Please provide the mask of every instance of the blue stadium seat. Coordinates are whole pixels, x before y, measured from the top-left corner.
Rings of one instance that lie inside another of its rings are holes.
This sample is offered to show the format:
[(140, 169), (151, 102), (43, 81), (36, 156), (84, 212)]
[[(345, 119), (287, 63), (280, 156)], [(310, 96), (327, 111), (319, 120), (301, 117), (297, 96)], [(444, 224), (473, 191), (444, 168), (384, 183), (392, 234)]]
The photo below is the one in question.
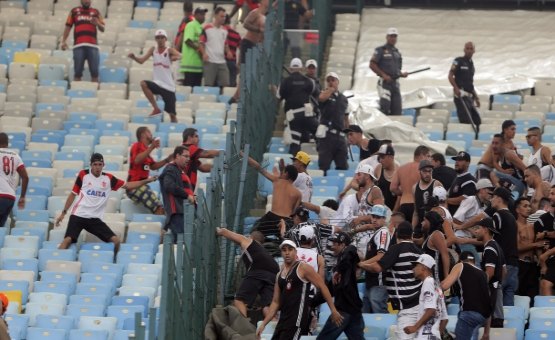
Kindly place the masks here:
[(93, 136), (87, 135), (89, 136), (81, 135), (73, 135), (69, 134), (71, 135), (66, 135), (64, 138), (64, 145), (71, 146), (88, 146), (92, 149), (95, 143), (95, 137)]
[(43, 248), (38, 251), (39, 267), (39, 271), (42, 271), (46, 269), (46, 264), (48, 260), (56, 260), (75, 261), (76, 257), (75, 251), (70, 249), (47, 249)]
[(84, 121), (73, 121), (69, 120), (64, 122), (63, 123), (64, 130), (69, 132), (70, 130), (74, 128), (81, 129), (92, 129), (94, 126), (94, 122)]
[(45, 210), (46, 208), (47, 197), (46, 196), (36, 195), (27, 195), (26, 198), (26, 203), (25, 205), (26, 209), (35, 210)]
[(117, 329), (114, 333), (113, 339), (111, 340), (128, 340), (130, 336), (133, 337), (135, 336), (135, 330), (127, 330)]
[[(23, 51), (27, 48), (28, 44), (28, 42), (27, 41), (19, 40), (3, 40), (2, 43), (2, 47), (8, 48), (12, 50), (14, 54), (18, 51)], [(9, 53), (7, 51), (3, 53)]]
[(529, 321), (529, 329), (539, 330), (554, 331), (555, 331), (555, 323), (554, 319), (546, 318), (533, 318), (531, 317)]
[[(128, 27), (134, 28), (151, 29), (154, 27), (154, 22), (147, 20), (131, 20), (128, 25)], [(139, 7), (139, 5), (136, 6)]]
[(101, 82), (122, 83), (127, 83), (128, 72), (127, 68), (123, 67), (100, 67), (99, 74), (100, 80)]
[(8, 137), (9, 141), (21, 141), (25, 142), (27, 137), (26, 138), (26, 134), (22, 132), (7, 132)]
[(153, 248), (157, 248), (160, 243), (160, 235), (157, 233), (146, 233), (134, 231), (129, 231), (127, 235), (126, 242), (127, 243), (144, 243), (149, 244), (153, 246)]
[(31, 259), (4, 259), (2, 262), (2, 270), (12, 270), (29, 271), (33, 271), (35, 274), (34, 280), (36, 281), (38, 276), (38, 260), (33, 258)]
[[(88, 154), (84, 152), (77, 151), (77, 152), (64, 151), (60, 151), (55, 154), (55, 160), (80, 160), (84, 162), (87, 164), (89, 159)], [(67, 170), (69, 169), (64, 169)]]
[(25, 151), (26, 143), (25, 141), (11, 141), (8, 143), (8, 147), (12, 149), (16, 149), (20, 151), (18, 152), (22, 152), (24, 149)]
[(465, 149), (468, 149), (472, 144), (472, 142), (475, 138), (475, 133), (473, 132), (454, 132), (456, 131), (450, 132), (449, 131), (446, 133), (446, 137), (445, 139), (449, 140), (453, 140), (464, 141), (465, 143)]
[(78, 319), (82, 316), (96, 316), (101, 317), (105, 315), (105, 306), (100, 304), (94, 305), (80, 305), (68, 304), (66, 310), (66, 315), (75, 318), (73, 319)]
[(41, 278), (41, 281), (53, 283), (69, 283), (72, 291), (74, 291), (77, 283), (77, 277), (75, 274), (67, 272), (42, 271), (40, 274)]
[(114, 255), (114, 251), (109, 251), (83, 250), (79, 251), (78, 259), (82, 264), (82, 272), (86, 272), (85, 267), (87, 267), (87, 269), (93, 262), (95, 266), (98, 262), (103, 263), (113, 263)]
[(333, 176), (327, 175), (329, 176), (324, 176), (314, 177), (312, 178), (313, 186), (313, 187), (326, 186), (334, 186), (341, 190), (343, 189), (345, 180), (342, 177), (338, 176)]
[(62, 87), (67, 90), (68, 88), (68, 84), (69, 84), (67, 80), (39, 80), (39, 86), (53, 86)]
[(123, 130), (124, 128), (124, 124), (122, 121), (108, 120), (101, 119), (95, 121), (95, 129), (98, 129), (99, 131), (108, 130)]
[(146, 296), (114, 296), (112, 299), (112, 306), (140, 306), (143, 311), (143, 317), (147, 317), (149, 306), (149, 298)]
[(29, 292), (29, 281), (17, 280), (0, 280), (0, 291), (11, 291), (15, 290), (23, 292), (22, 293), (22, 303), (23, 305), (27, 303)]
[(22, 210), (17, 210), (16, 219), (19, 221), (29, 221), (44, 222), (48, 222), (48, 212), (41, 210), (24, 209)]
[(161, 7), (161, 2), (157, 1), (148, 1), (140, 0), (142, 1), (138, 1), (136, 7), (142, 7), (155, 8), (160, 9)]
[(555, 296), (540, 296), (538, 295), (534, 297), (534, 307), (550, 307), (555, 308)]
[(11, 339), (27, 339), (27, 332), (29, 321), (29, 316), (24, 314), (6, 314), (4, 318), (8, 325), (8, 329)]
[(78, 283), (76, 287), (75, 295), (96, 295), (100, 297), (99, 302), (103, 304), (103, 305), (107, 305), (111, 299), (112, 295), (112, 287), (110, 284), (106, 284), (94, 283), (96, 284), (88, 283)]
[(109, 336), (109, 332), (105, 330), (90, 330), (76, 329), (72, 329), (69, 333), (69, 335), (68, 340), (81, 340), (85, 339), (90, 340), (108, 340)]
[(38, 77), (39, 81), (47, 81), (64, 80), (65, 74), (64, 76), (65, 69), (65, 65), (53, 64), (40, 64), (38, 70)]
[(497, 95), (493, 95), (493, 102), (496, 103), (519, 104), (523, 103), (522, 102), (522, 97), (519, 95), (499, 94), (495, 94)]
[(64, 143), (64, 136), (57, 135), (53, 135), (38, 133), (33, 133), (31, 136), (31, 142), (48, 143), (52, 143), (57, 144), (60, 148)]
[(27, 160), (27, 161), (36, 160), (44, 160), (51, 161), (52, 159), (52, 154), (50, 151), (44, 150), (34, 150), (32, 151), (26, 150), (21, 153), (21, 158)]
[(46, 315), (40, 314), (36, 316), (36, 327), (52, 329), (60, 329), (68, 331), (74, 328), (75, 324), (75, 320), (71, 317), (67, 316), (60, 316)]
[(195, 86), (194, 88), (193, 86), (192, 93), (195, 94), (205, 94), (218, 96), (220, 93), (220, 89), (219, 87), (199, 86)]
[(125, 242), (127, 243), (122, 243), (120, 246), (120, 251), (133, 252), (150, 252), (154, 255), (155, 251), (152, 246), (152, 245), (145, 243), (133, 243)]
[(523, 339), (524, 337), (525, 323), (527, 322), (523, 319), (517, 318), (511, 318), (505, 317), (504, 322), (503, 328), (512, 328), (516, 329), (517, 339)]
[(221, 126), (217, 126), (206, 124), (195, 124), (190, 126), (191, 128), (195, 128), (201, 134), (209, 133), (214, 134), (222, 133), (221, 132)]
[(112, 273), (116, 274), (117, 282), (117, 286), (121, 285), (124, 270), (124, 266), (120, 264), (116, 263), (97, 263), (97, 265), (95, 266), (91, 266), (87, 268), (89, 273)]
[(551, 339), (555, 339), (555, 330), (543, 330), (527, 329), (525, 333), (525, 340), (540, 340)]
[(82, 122), (88, 122), (95, 123), (98, 117), (99, 116), (95, 113), (79, 112), (70, 112), (69, 115), (68, 119), (69, 121)]
[(98, 296), (96, 295), (71, 295), (69, 298), (69, 304), (78, 305), (102, 305), (105, 307), (104, 302), (105, 301), (99, 301)]
[(95, 284), (100, 283), (110, 285), (112, 288), (112, 296), (116, 291), (117, 281), (118, 279), (116, 274), (112, 273), (82, 273), (80, 283), (88, 283)]
[(375, 313), (371, 314), (367, 313), (363, 313), (363, 318), (365, 327), (384, 327), (386, 330), (386, 337), (389, 337), (389, 327), (395, 324), (397, 320), (397, 315), (393, 314), (385, 314)]
[(313, 189), (313, 196), (318, 196), (331, 198), (333, 199), (337, 197), (339, 192), (339, 188), (336, 186), (314, 186)]
[(158, 126), (158, 132), (173, 133), (182, 133), (187, 127), (187, 125), (183, 123), (160, 123)]
[(493, 139), (493, 135), (496, 133), (490, 132), (479, 132), (478, 136), (478, 140), (489, 141), (491, 141)]
[(443, 132), (431, 131), (427, 131), (423, 133), (432, 141), (439, 141), (443, 139)]
[(68, 297), (74, 293), (74, 287), (71, 282), (53, 282), (41, 280), (34, 283), (34, 288), (33, 292), (46, 292), (63, 294)]
[(121, 251), (117, 253), (116, 264), (121, 264), (125, 266), (130, 263), (146, 263), (148, 264), (153, 263), (153, 256), (152, 252), (135, 252)]
[(111, 317), (115, 317), (118, 319), (117, 328), (122, 330), (125, 319), (131, 318), (135, 319), (135, 313), (142, 313), (144, 316), (144, 307), (139, 305), (123, 306), (116, 306), (112, 305), (107, 308), (107, 316)]
[(160, 115), (152, 117), (132, 114), (131, 121), (133, 123), (146, 124), (150, 124), (157, 125), (161, 122), (162, 118), (162, 115)]
[(165, 221), (165, 215), (142, 214), (134, 214), (132, 218), (131, 222), (157, 222), (164, 223)]
[(113, 253), (115, 249), (115, 245), (113, 243), (109, 242), (92, 242), (90, 243), (83, 243), (80, 248), (80, 250), (104, 251), (110, 251)]

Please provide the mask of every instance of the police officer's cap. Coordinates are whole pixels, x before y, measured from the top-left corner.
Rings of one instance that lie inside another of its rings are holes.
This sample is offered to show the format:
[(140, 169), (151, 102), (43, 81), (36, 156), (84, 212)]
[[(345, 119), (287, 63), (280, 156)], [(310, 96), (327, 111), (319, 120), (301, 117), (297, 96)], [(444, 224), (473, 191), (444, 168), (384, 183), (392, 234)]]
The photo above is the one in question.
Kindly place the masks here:
[(391, 27), (387, 29), (387, 35), (395, 35), (397, 36), (398, 35), (398, 31), (395, 27)]

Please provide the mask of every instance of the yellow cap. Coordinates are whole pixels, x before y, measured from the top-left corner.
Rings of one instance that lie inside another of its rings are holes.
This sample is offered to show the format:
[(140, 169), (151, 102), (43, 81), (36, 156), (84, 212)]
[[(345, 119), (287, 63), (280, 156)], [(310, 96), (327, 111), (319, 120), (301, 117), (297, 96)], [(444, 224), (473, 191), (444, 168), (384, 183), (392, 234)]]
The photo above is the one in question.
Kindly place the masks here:
[(296, 160), (295, 159), (301, 162), (302, 164), (307, 165), (309, 164), (311, 160), (309, 155), (305, 152), (301, 151), (298, 151), (295, 157), (291, 158), (292, 160)]

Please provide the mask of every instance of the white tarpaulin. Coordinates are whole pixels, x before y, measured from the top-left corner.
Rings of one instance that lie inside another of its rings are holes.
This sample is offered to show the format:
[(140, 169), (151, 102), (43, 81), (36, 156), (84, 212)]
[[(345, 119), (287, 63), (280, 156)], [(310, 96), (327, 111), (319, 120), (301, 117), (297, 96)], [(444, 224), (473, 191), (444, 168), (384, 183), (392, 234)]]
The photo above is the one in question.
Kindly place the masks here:
[(439, 101), (452, 100), (452, 89), (447, 79), (448, 72), (454, 58), (463, 55), (464, 42), (473, 41), (477, 49), (473, 58), (476, 71), (474, 80), (478, 94), (492, 94), (529, 89), (534, 86), (534, 78), (555, 77), (555, 36), (551, 28), (555, 19), (555, 12), (517, 11), (439, 10), (397, 9), (365, 9), (363, 12), (355, 65), (351, 104), (356, 111), (354, 120), (377, 137), (389, 138), (397, 142), (411, 142), (427, 144), (439, 152), (442, 145), (429, 145), (421, 132), (409, 126), (391, 121), (377, 110), (371, 109), (379, 106), (376, 85), (378, 78), (369, 68), (369, 60), (375, 48), (384, 44), (387, 27), (396, 27), (399, 32), (397, 46), (403, 56), (403, 71), (412, 71), (426, 66), (432, 69), (412, 75), (400, 81), (404, 108), (427, 106)]

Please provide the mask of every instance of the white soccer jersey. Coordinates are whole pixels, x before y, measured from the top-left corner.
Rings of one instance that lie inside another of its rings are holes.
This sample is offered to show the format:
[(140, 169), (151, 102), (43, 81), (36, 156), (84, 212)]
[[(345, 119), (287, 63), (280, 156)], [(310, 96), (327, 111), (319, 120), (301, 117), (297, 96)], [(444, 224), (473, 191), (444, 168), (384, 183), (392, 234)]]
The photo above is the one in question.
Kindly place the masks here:
[(0, 171), (0, 197), (7, 198), (15, 200), (15, 194), (19, 179), (18, 172), (16, 172), (24, 166), (24, 165), (19, 155), (15, 152), (10, 149), (4, 148), (0, 148), (0, 158), (2, 166), (2, 171)]
[(297, 178), (293, 184), (302, 194), (302, 201), (305, 202), (310, 202), (313, 192), (313, 185), (311, 176), (304, 172), (299, 172)]
[(110, 191), (116, 191), (126, 183), (110, 174), (102, 172), (100, 176), (96, 177), (90, 173), (88, 169), (79, 172), (72, 191), (77, 196), (77, 201), (74, 205), (71, 211), (71, 214), (84, 218), (100, 218), (103, 216), (105, 208), (109, 198)]
[(169, 49), (170, 48), (166, 48), (163, 52), (159, 53), (158, 49), (156, 46), (153, 53), (153, 82), (162, 88), (175, 93), (176, 88), (171, 67), (171, 59)]

